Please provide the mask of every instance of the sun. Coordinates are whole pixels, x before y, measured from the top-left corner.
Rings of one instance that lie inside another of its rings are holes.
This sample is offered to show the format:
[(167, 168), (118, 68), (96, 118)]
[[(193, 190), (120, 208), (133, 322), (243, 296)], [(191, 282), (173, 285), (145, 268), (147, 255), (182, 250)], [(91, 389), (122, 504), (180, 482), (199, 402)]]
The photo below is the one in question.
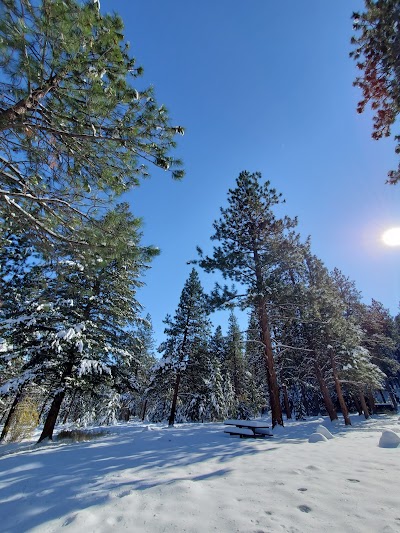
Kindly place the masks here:
[(383, 233), (382, 238), (383, 241), (386, 245), (391, 246), (400, 246), (400, 227), (395, 227), (387, 230)]

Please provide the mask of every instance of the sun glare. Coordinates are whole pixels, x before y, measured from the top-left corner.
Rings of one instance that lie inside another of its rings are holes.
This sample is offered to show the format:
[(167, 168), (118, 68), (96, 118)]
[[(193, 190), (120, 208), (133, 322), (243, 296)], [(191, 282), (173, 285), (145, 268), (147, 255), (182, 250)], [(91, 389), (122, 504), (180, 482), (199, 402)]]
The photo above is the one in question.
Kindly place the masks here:
[(382, 239), (385, 244), (389, 246), (400, 246), (400, 227), (394, 227), (396, 228), (391, 228), (385, 231), (382, 236)]

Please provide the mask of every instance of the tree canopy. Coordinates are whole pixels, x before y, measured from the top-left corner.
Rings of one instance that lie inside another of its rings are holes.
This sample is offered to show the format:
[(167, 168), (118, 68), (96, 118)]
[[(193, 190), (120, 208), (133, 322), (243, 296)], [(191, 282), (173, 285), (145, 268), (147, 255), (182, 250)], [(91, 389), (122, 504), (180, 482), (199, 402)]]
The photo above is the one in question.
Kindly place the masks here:
[[(400, 111), (400, 7), (398, 0), (365, 0), (366, 10), (361, 13), (355, 12), (352, 16), (354, 22), (353, 27), (358, 33), (352, 39), (352, 43), (356, 48), (349, 54), (355, 59), (362, 74), (355, 79), (354, 84), (362, 90), (362, 98), (358, 104), (357, 111), (362, 114), (369, 102), (374, 113), (372, 138), (377, 139), (390, 136), (392, 128)], [(388, 173), (388, 183), (395, 184), (400, 181), (400, 167)], [(395, 138), (397, 142), (396, 153), (400, 153), (400, 136), (396, 134)]]
[(123, 22), (118, 15), (101, 15), (96, 2), (72, 0), (0, 0), (0, 216), (22, 220), (22, 224), (51, 239), (76, 239), (74, 232), (78, 221), (93, 215), (100, 206), (109, 204), (115, 196), (138, 184), (140, 179), (147, 176), (146, 164), (150, 163), (171, 172), (174, 178), (181, 178), (180, 162), (170, 155), (176, 134), (183, 134), (183, 128), (171, 125), (166, 108), (156, 102), (152, 88), (144, 88), (138, 82), (143, 70), (129, 54), (129, 44), (124, 41)]

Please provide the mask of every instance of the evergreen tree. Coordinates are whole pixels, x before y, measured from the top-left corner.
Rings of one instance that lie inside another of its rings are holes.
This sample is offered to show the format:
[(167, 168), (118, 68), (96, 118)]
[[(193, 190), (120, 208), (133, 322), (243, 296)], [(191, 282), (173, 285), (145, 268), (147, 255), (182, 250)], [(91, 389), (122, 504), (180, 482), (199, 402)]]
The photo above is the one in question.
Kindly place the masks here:
[(314, 369), (329, 416), (333, 420), (337, 418), (336, 411), (333, 406), (327, 384), (327, 379), (333, 381), (339, 404), (346, 424), (351, 424), (346, 403), (343, 394), (341, 382), (339, 376), (339, 370), (344, 362), (344, 356), (349, 346), (353, 346), (357, 343), (356, 332), (346, 320), (344, 316), (345, 307), (341, 300), (338, 292), (335, 288), (327, 270), (321, 261), (314, 256), (307, 254), (306, 259), (308, 270), (308, 278), (307, 297), (308, 301), (307, 316), (302, 319), (306, 321), (306, 333), (314, 364)]
[(365, 418), (368, 418), (370, 413), (366, 401), (366, 394), (369, 395), (374, 391), (382, 389), (386, 376), (371, 360), (371, 356), (367, 349), (358, 346), (352, 350), (349, 359), (349, 363), (342, 368), (341, 373), (342, 379), (346, 382), (347, 386), (353, 394), (355, 403), (360, 403), (360, 415), (363, 411)]
[[(2, 299), (0, 307), (0, 338), (2, 338), (0, 356), (0, 395), (4, 409), (3, 413), (4, 425), (0, 440), (5, 441), (20, 402), (29, 396), (32, 398), (32, 387), (29, 386), (32, 380), (37, 363), (34, 353), (39, 341), (36, 337), (32, 339), (29, 335), (35, 326), (38, 315), (47, 314), (48, 308), (39, 306), (39, 298), (47, 282), (42, 259), (32, 246), (26, 234), (19, 232), (10, 221), (9, 226), (3, 225), (2, 229), (0, 253), (0, 292)], [(27, 345), (27, 339), (32, 340)], [(26, 349), (21, 349), (22, 344)]]
[(94, 2), (73, 0), (0, 0), (0, 7), (0, 210), (0, 217), (12, 216), (20, 219), (22, 224), (48, 239), (60, 239), (84, 242), (84, 237), (75, 234), (77, 221), (91, 216), (93, 207), (108, 206), (111, 198), (137, 184), (140, 178), (147, 175), (146, 162), (171, 171), (174, 178), (182, 177), (178, 162), (170, 156), (176, 133), (183, 133), (183, 128), (171, 126), (166, 108), (157, 104), (152, 90), (134, 87), (143, 70), (129, 54), (129, 45), (124, 40), (122, 19), (117, 15), (102, 15)]
[[(400, 5), (398, 0), (365, 0), (365, 11), (358, 13), (353, 13), (353, 28), (357, 31), (357, 35), (352, 38), (352, 44), (356, 47), (349, 55), (355, 59), (362, 75), (356, 78), (354, 85), (362, 89), (362, 100), (358, 103), (357, 112), (362, 113), (369, 102), (374, 113), (372, 138), (377, 139), (389, 136), (400, 111), (400, 34), (399, 30), (400, 12)], [(394, 184), (400, 180), (400, 165), (396, 170), (390, 171), (388, 182)], [(396, 153), (400, 153), (400, 136), (396, 134), (395, 138), (397, 142)]]
[[(214, 234), (211, 239), (220, 242), (214, 249), (212, 257), (202, 258), (199, 263), (207, 272), (221, 271), (224, 276), (247, 287), (247, 294), (241, 305), (256, 307), (263, 345), (273, 426), (283, 423), (271, 336), (271, 325), (270, 321), (271, 305), (279, 303), (283, 284), (283, 275), (297, 259), (295, 255), (295, 245), (296, 237), (292, 232), (297, 222), (286, 217), (279, 219), (274, 215), (273, 210), (282, 201), (280, 195), (271, 187), (269, 182), (261, 183), (261, 173), (251, 174), (243, 171), (238, 177), (236, 187), (228, 191), (228, 208), (221, 208), (221, 218), (214, 222)], [(225, 297), (233, 296), (226, 291)]]
[(373, 299), (370, 305), (364, 305), (363, 312), (361, 318), (361, 328), (364, 334), (362, 345), (367, 349), (371, 356), (371, 360), (387, 377), (386, 386), (395, 405), (397, 401), (394, 394), (394, 388), (399, 376), (400, 368), (400, 364), (398, 358), (396, 357), (397, 339), (395, 321), (386, 308), (379, 302)]
[(239, 402), (243, 397), (245, 393), (244, 384), (244, 372), (243, 341), (241, 332), (237, 319), (232, 310), (228, 320), (228, 329), (226, 339), (225, 368), (228, 374), (230, 375), (235, 395)]
[(95, 391), (102, 386), (111, 387), (119, 370), (135, 357), (138, 347), (132, 329), (140, 320), (141, 308), (135, 297), (137, 287), (141, 285), (140, 277), (147, 263), (157, 251), (140, 246), (140, 220), (132, 217), (124, 203), (99, 220), (82, 230), (91, 246), (72, 252), (68, 249), (67, 254), (56, 263), (46, 265), (47, 271), (38, 266), (28, 274), (32, 277), (32, 271), (43, 272), (45, 282), (38, 283), (38, 278), (34, 278), (33, 287), (29, 298), (26, 294), (28, 284), (24, 286), (25, 293), (17, 310), (10, 308), (10, 314), (5, 323), (8, 329), (12, 328), (13, 350), (24, 355), (26, 380), (45, 385), (50, 392), (51, 403), (40, 440), (51, 438), (64, 398), (72, 396), (76, 389), (95, 397)]
[(225, 381), (222, 372), (220, 363), (217, 358), (210, 353), (209, 356), (209, 367), (207, 371), (208, 378), (205, 380), (208, 387), (207, 396), (207, 406), (206, 419), (212, 421), (217, 420), (221, 420), (229, 416), (229, 398), (225, 398), (224, 389), (224, 385)]
[(261, 338), (261, 334), (257, 317), (255, 310), (252, 309), (249, 316), (248, 328), (246, 334), (246, 342), (245, 353), (246, 367), (251, 375), (251, 379), (248, 385), (249, 389), (250, 400), (252, 404), (252, 410), (258, 412), (265, 408), (268, 403), (268, 394), (267, 381), (264, 360), (264, 350)]
[(128, 359), (113, 367), (112, 369), (114, 381), (114, 387), (120, 395), (121, 408), (118, 415), (123, 419), (128, 420), (130, 416), (143, 417), (146, 411), (146, 391), (150, 382), (150, 376), (151, 370), (155, 363), (153, 332), (150, 315), (148, 313), (144, 319), (139, 318), (135, 328), (131, 331), (133, 343), (130, 350), (131, 355)]
[(204, 409), (205, 395), (204, 381), (207, 377), (208, 367), (207, 363), (208, 353), (208, 345), (210, 334), (210, 322), (207, 316), (206, 300), (197, 271), (193, 268), (182, 291), (177, 309), (173, 318), (168, 315), (165, 320), (166, 326), (165, 332), (167, 339), (162, 344), (158, 350), (164, 354), (157, 370), (160, 376), (166, 375), (173, 376), (174, 381), (171, 408), (168, 422), (170, 426), (174, 424), (179, 396), (181, 389), (186, 397), (186, 414), (193, 419), (195, 410), (200, 418)]
[(236, 406), (237, 400), (233, 388), (231, 377), (227, 363), (227, 352), (226, 339), (223, 334), (221, 326), (217, 326), (213, 336), (211, 337), (209, 345), (210, 363), (210, 377), (211, 399), (211, 410), (210, 419), (222, 419), (236, 416)]

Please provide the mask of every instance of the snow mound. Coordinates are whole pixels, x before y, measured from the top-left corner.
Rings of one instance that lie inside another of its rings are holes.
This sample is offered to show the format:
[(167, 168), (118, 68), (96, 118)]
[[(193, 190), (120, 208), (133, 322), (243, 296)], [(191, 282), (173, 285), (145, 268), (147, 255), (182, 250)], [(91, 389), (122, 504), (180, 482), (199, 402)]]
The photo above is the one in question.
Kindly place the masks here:
[(397, 447), (400, 443), (400, 437), (397, 433), (393, 431), (388, 429), (388, 430), (383, 431), (379, 441), (379, 447), (388, 448), (392, 448)]
[(308, 442), (310, 443), (323, 442), (327, 442), (328, 440), (325, 436), (320, 433), (313, 433), (309, 438)]
[(321, 425), (320, 424), (317, 428), (316, 433), (323, 435), (327, 439), (333, 439), (334, 437), (331, 433), (325, 426)]

